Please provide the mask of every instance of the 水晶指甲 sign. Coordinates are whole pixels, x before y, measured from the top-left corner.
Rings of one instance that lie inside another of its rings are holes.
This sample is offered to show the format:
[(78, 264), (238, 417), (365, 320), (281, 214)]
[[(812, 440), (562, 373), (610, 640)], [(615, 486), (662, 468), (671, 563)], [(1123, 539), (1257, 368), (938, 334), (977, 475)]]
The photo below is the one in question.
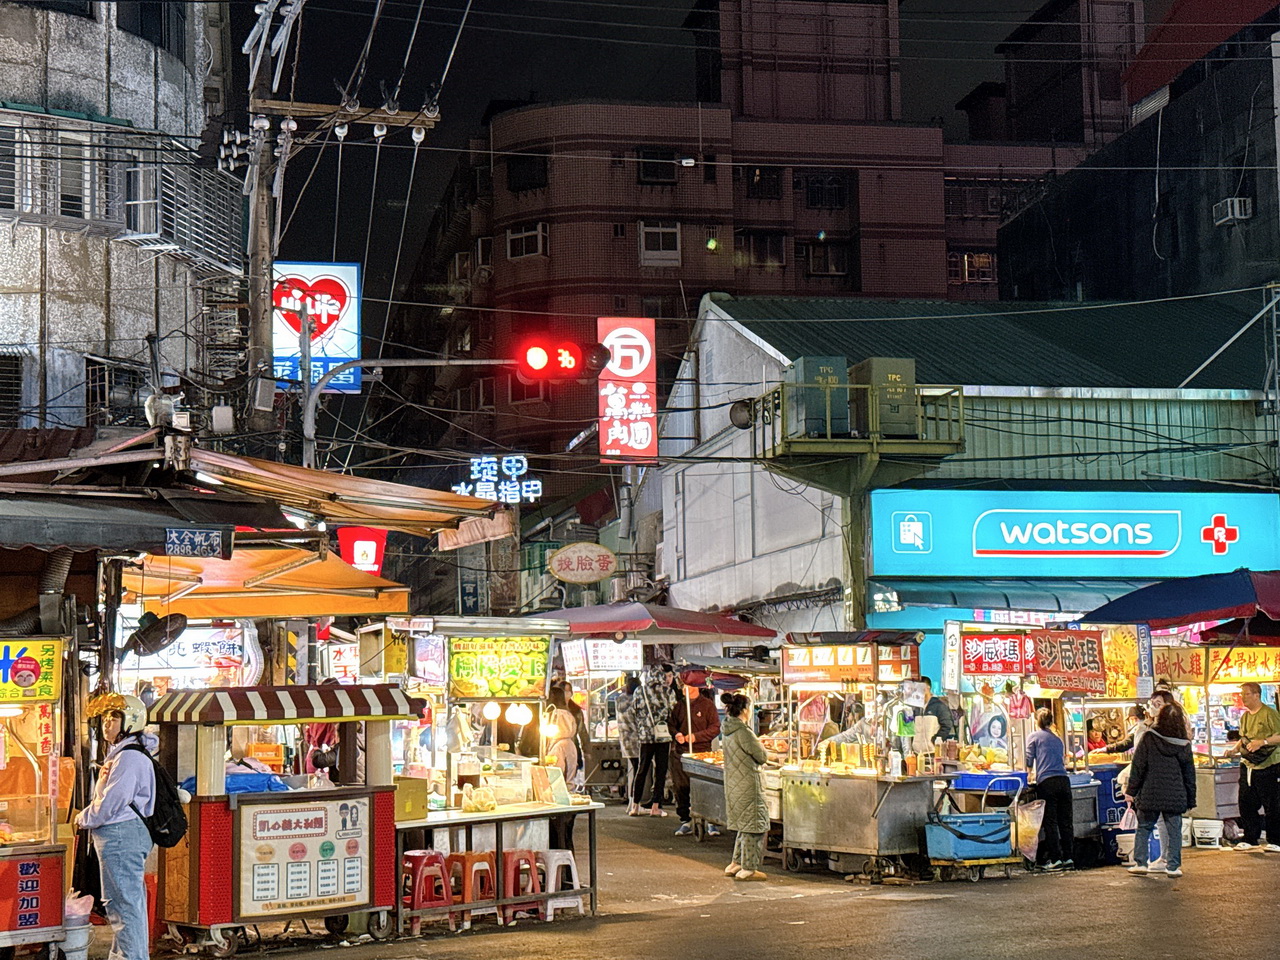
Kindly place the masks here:
[(625, 460), (652, 461), (658, 454), (656, 403), (656, 364), (655, 323), (652, 318), (625, 318), (603, 317), (598, 319), (598, 339), (610, 351), (610, 360), (598, 378), (599, 404), (598, 430), (602, 462)]
[[(306, 263), (277, 261), (273, 268), (273, 336), (274, 374), (279, 381), (300, 381), (301, 335), (305, 315), (310, 321), (310, 376), (313, 384), (333, 367), (361, 357), (360, 266), (354, 263)], [(361, 388), (361, 370), (357, 367), (343, 372), (330, 381), (325, 390), (332, 392), (359, 393)]]
[(1280, 566), (1280, 539), (1273, 534), (1280, 525), (1280, 498), (1273, 494), (1033, 491), (877, 490), (871, 494), (874, 575), (944, 577), (1116, 577), (1133, 579), (1190, 576), (1238, 569), (1274, 569)]

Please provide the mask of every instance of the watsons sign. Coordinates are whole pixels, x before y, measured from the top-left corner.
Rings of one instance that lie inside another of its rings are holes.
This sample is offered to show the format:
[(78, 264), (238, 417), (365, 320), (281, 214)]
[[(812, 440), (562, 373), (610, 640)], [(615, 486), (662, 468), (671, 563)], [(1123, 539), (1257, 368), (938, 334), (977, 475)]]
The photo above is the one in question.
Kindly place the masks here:
[(1280, 497), (1268, 494), (932, 490), (877, 490), (871, 494), (873, 576), (978, 577), (1160, 578), (1226, 572), (1243, 566), (1255, 569), (1280, 569)]
[(1149, 558), (1168, 557), (1177, 551), (1182, 539), (1182, 514), (1176, 510), (1122, 511), (996, 509), (984, 512), (975, 519), (972, 535), (974, 557), (1134, 557)]

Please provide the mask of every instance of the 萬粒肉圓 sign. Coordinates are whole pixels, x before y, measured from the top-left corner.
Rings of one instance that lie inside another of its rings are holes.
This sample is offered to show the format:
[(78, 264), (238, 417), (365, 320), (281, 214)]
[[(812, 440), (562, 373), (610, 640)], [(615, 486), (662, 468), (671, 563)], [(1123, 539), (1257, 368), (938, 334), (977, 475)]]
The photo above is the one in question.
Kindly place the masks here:
[(541, 699), (545, 693), (550, 645), (550, 637), (514, 637), (484, 638), (454, 637), (448, 639), (448, 693), (451, 700)]
[(1280, 568), (1280, 541), (1272, 534), (1280, 525), (1280, 498), (1272, 494), (1242, 494), (1046, 491), (876, 490), (871, 495), (874, 575), (949, 577), (1172, 577), (1228, 572), (1244, 565), (1255, 570)]

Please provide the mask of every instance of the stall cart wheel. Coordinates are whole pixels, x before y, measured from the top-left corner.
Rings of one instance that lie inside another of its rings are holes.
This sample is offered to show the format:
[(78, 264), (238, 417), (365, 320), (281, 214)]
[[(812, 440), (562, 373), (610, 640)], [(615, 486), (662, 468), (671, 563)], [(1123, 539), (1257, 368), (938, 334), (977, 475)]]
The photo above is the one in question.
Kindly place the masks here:
[(801, 857), (795, 848), (789, 847), (783, 847), (783, 863), (784, 869), (790, 872), (798, 872), (801, 868)]
[(693, 832), (696, 842), (702, 843), (706, 838), (706, 823), (700, 818), (694, 818), (692, 822)]
[(367, 926), (368, 933), (374, 940), (386, 940), (392, 935), (394, 928), (394, 920), (390, 911), (383, 910), (369, 915)]
[(218, 960), (226, 960), (236, 955), (245, 938), (243, 928), (227, 928), (220, 931), (221, 944), (214, 940), (205, 949), (206, 954)]
[(1003, 868), (1003, 874), (1005, 879), (1012, 879), (1013, 875), (1013, 864), (1006, 864)]
[(342, 914), (340, 915), (329, 916), (324, 918), (324, 925), (327, 931), (332, 935), (336, 937), (340, 937), (347, 931), (350, 921), (349, 915)]

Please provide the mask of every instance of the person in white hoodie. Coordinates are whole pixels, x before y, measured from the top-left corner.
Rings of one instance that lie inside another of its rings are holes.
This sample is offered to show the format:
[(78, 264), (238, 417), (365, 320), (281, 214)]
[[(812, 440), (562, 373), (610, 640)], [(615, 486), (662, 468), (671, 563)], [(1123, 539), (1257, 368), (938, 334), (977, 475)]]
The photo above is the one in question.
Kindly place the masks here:
[(144, 876), (146, 860), (153, 846), (149, 830), (142, 818), (155, 812), (155, 771), (144, 736), (148, 708), (137, 697), (106, 693), (90, 701), (88, 715), (100, 717), (102, 737), (110, 746), (95, 786), (92, 802), (78, 816), (77, 825), (90, 831), (100, 864), (103, 900), (114, 934), (108, 960), (149, 960), (150, 955), (146, 892)]

